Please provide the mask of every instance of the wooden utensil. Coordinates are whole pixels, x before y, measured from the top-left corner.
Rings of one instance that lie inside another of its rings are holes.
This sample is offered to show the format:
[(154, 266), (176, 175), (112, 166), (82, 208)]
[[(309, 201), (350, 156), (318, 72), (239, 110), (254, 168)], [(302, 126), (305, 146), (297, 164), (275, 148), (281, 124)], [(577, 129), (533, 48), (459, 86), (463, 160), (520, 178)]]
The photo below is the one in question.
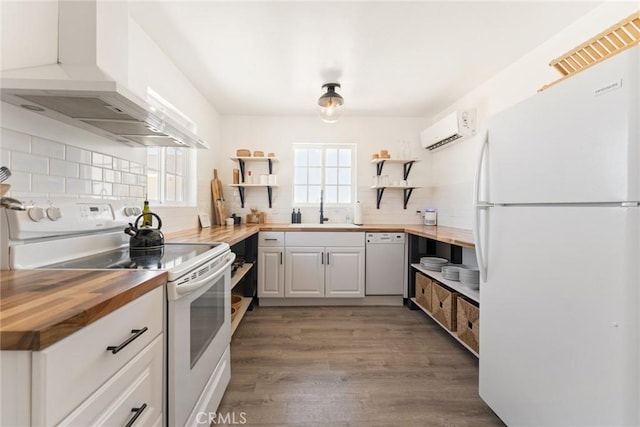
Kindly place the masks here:
[(214, 223), (220, 225), (224, 225), (224, 220), (225, 218), (220, 210), (220, 205), (221, 198), (220, 191), (220, 187), (217, 182), (218, 181), (217, 176), (217, 170), (214, 169), (214, 178), (211, 182), (211, 186), (214, 215)]
[(219, 178), (217, 169), (214, 169), (214, 183), (217, 187), (217, 192), (218, 196), (216, 200), (219, 199), (223, 201), (226, 199), (224, 199), (223, 190), (223, 186), (221, 181)]

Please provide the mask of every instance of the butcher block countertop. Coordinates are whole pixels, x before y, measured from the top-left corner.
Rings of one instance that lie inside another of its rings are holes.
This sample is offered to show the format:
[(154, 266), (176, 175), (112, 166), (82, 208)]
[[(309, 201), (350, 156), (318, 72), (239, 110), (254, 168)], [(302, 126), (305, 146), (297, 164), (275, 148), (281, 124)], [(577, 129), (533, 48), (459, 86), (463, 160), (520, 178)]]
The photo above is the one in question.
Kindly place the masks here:
[(41, 270), (0, 270), (0, 350), (41, 350), (57, 342), (152, 290), (166, 282), (167, 276), (166, 272), (118, 270)]
[(365, 224), (360, 226), (348, 225), (329, 224), (325, 225), (316, 224), (263, 224), (224, 226), (217, 226), (201, 229), (194, 229), (166, 234), (168, 241), (179, 242), (207, 242), (222, 241), (233, 245), (260, 231), (294, 231), (327, 232), (333, 231), (346, 232), (403, 232), (427, 238), (468, 248), (474, 248), (474, 239), (470, 230), (439, 226), (384, 224)]

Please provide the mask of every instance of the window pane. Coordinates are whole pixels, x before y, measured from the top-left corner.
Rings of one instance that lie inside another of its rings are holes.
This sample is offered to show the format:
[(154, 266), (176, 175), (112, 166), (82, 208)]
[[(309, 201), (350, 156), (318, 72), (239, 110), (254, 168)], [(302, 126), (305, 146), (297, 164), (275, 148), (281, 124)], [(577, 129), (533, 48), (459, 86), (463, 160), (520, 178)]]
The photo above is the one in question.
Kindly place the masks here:
[(322, 165), (322, 150), (320, 149), (310, 149), (309, 152), (309, 166), (313, 166), (318, 167)]
[(338, 178), (339, 180), (339, 184), (344, 185), (350, 185), (351, 183), (351, 169), (349, 168), (340, 168), (338, 171), (339, 176)]
[[(186, 169), (185, 165), (186, 161), (186, 157), (184, 151), (185, 150), (181, 148), (179, 149), (175, 149), (176, 151), (176, 169), (175, 171), (177, 175), (184, 175)], [(180, 184), (177, 185), (181, 186)]]
[(149, 147), (147, 150), (147, 165), (149, 169), (155, 170), (159, 170), (159, 156), (160, 154), (159, 147)]
[(346, 166), (350, 167), (351, 165), (351, 154), (352, 150), (350, 149), (340, 149), (339, 152), (339, 165), (342, 166)]
[(316, 185), (320, 185), (321, 183), (322, 176), (322, 172), (321, 168), (309, 168), (309, 173), (308, 184)]
[(294, 203), (306, 203), (307, 201), (307, 187), (305, 186), (296, 185), (294, 188)]
[(307, 184), (307, 168), (304, 168), (296, 167), (295, 170), (294, 184), (296, 185)]
[(159, 200), (159, 188), (158, 173), (150, 171), (148, 174), (147, 184), (148, 198), (151, 200)]
[(294, 158), (294, 165), (297, 167), (307, 166), (308, 164), (307, 158), (308, 156), (308, 150), (304, 149), (295, 149)]
[(176, 170), (176, 160), (175, 149), (171, 148), (167, 148), (166, 151), (166, 159), (165, 163), (166, 167), (166, 172), (174, 174)]
[(326, 186), (325, 195), (324, 193), (325, 199), (325, 203), (336, 203), (338, 202), (337, 197), (337, 186)]
[(336, 149), (327, 149), (326, 152), (326, 166), (337, 166), (338, 164), (338, 150)]
[(309, 193), (308, 202), (311, 203), (319, 203), (320, 201), (320, 194), (321, 186), (317, 185), (319, 186), (309, 186), (308, 189)]
[(338, 183), (338, 169), (336, 168), (326, 168), (325, 171), (325, 183), (331, 185), (339, 184)]
[(175, 175), (166, 174), (166, 200), (169, 201), (175, 201), (175, 194), (176, 182)]
[(183, 177), (179, 176), (176, 176), (175, 181), (176, 181), (175, 198), (176, 201), (183, 201), (184, 199), (183, 182)]
[(349, 186), (339, 186), (338, 189), (338, 201), (341, 203), (351, 203), (351, 187)]

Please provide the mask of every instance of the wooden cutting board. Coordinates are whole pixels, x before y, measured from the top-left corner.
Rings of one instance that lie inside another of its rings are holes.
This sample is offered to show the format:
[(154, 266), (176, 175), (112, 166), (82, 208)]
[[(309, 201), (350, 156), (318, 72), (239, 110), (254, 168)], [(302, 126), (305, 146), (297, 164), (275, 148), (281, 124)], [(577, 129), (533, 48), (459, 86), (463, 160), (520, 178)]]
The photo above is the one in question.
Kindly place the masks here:
[(218, 177), (218, 173), (217, 169), (214, 169), (214, 178), (211, 183), (213, 205), (215, 217), (215, 223), (219, 225), (224, 225), (227, 214), (224, 200), (222, 190), (222, 182)]

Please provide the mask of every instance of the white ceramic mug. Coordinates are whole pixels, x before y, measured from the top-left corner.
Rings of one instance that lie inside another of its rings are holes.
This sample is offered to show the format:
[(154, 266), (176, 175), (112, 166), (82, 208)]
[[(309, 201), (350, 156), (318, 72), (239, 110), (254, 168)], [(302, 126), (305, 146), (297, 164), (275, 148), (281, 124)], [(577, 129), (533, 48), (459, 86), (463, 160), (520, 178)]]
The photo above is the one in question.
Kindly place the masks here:
[(234, 218), (227, 218), (226, 221), (226, 225), (229, 226), (233, 226), (234, 224)]

